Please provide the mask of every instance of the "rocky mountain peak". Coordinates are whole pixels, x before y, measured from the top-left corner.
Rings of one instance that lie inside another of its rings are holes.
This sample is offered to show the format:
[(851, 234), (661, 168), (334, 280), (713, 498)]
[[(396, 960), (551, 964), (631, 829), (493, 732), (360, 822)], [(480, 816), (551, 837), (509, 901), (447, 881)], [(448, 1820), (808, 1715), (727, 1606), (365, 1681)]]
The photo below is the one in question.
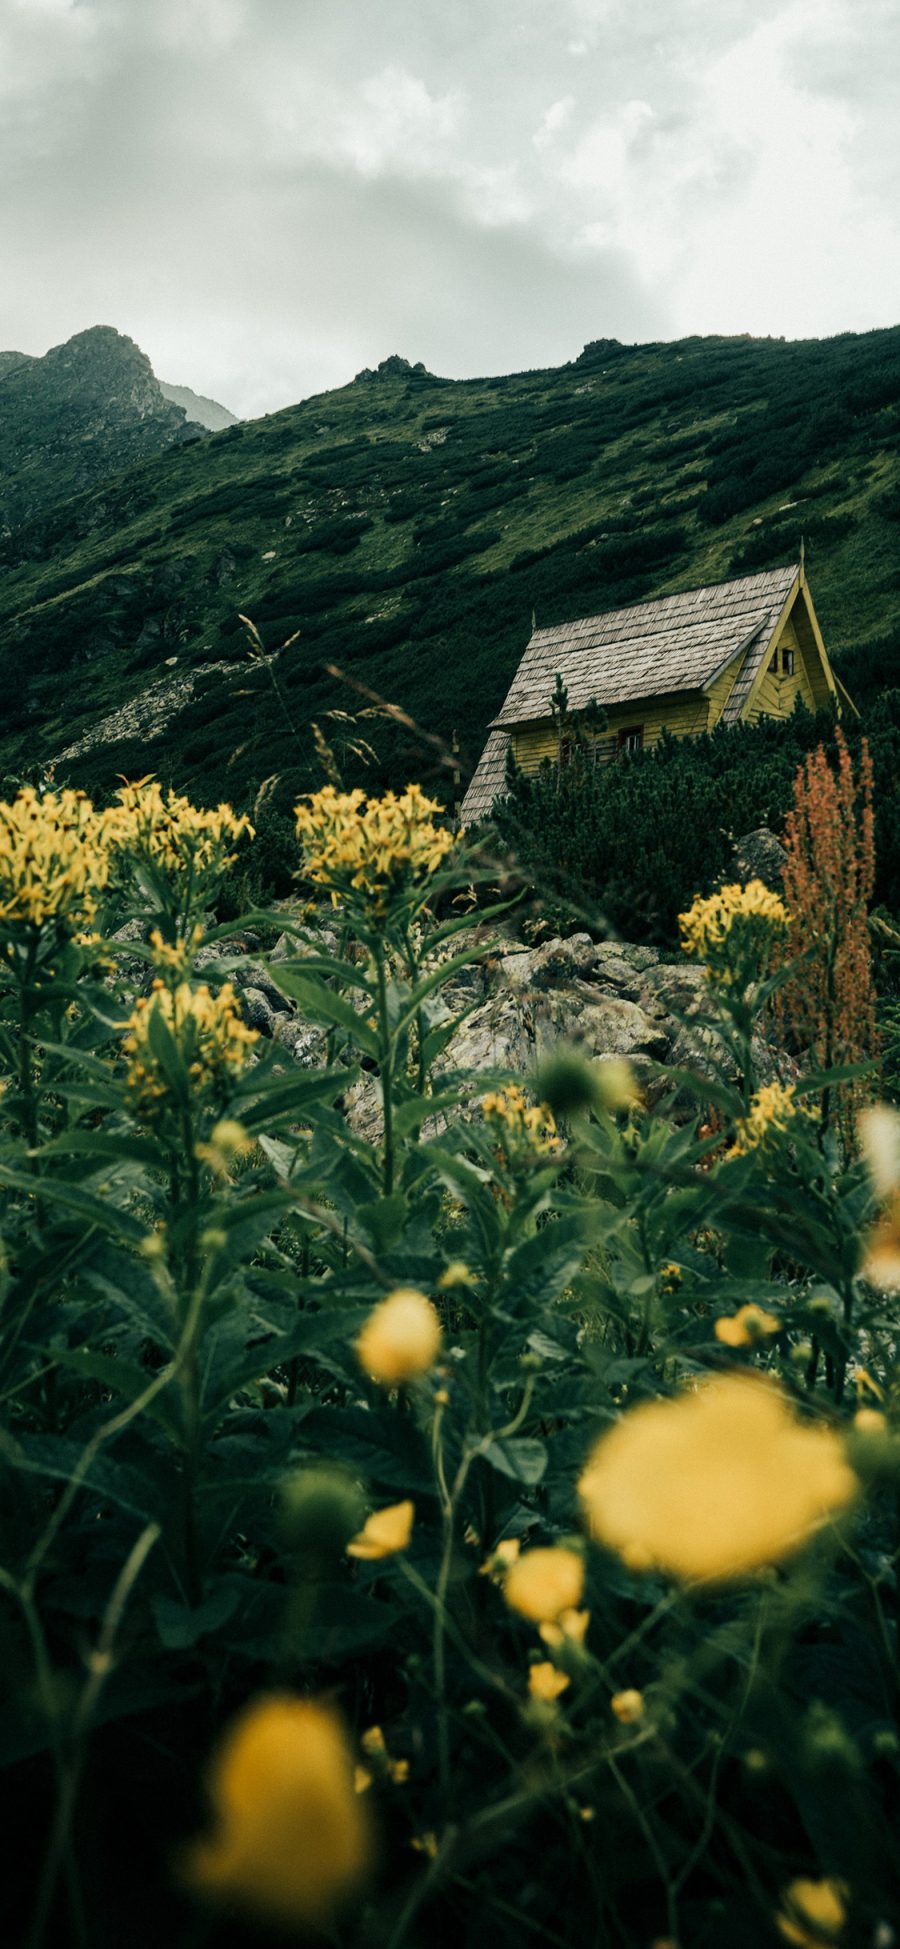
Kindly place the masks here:
[(134, 341), (111, 326), (96, 325), (78, 333), (40, 358), (0, 352), (0, 532), (12, 533), (59, 502), (152, 453), (199, 436), (201, 429), (187, 420), (184, 408), (165, 397), (146, 354)]
[(363, 368), (355, 377), (354, 383), (398, 377), (434, 377), (421, 361), (413, 364), (401, 355), (393, 354), (382, 360), (376, 368)]

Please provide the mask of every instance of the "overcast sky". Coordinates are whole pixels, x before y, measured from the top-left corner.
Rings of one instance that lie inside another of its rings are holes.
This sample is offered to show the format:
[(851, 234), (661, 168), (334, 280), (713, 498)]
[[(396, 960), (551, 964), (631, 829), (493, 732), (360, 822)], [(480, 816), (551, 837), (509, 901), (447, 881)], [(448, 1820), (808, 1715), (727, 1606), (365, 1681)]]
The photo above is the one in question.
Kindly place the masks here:
[(0, 0), (0, 348), (39, 353), (93, 323), (113, 324), (140, 342), (161, 377), (213, 395), (242, 415), (260, 414), (336, 384), (394, 351), (454, 378), (565, 362), (590, 338), (654, 339), (709, 332), (816, 336), (900, 322), (900, 0)]

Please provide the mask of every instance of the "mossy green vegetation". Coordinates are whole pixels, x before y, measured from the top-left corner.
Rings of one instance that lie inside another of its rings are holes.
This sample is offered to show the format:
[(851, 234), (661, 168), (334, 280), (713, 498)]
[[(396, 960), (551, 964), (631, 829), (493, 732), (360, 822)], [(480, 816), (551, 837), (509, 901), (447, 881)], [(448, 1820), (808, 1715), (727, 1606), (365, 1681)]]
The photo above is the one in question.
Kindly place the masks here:
[[(0, 666), (6, 702), (0, 761), (10, 777), (51, 761), (154, 682), (207, 670), (200, 694), (174, 705), (156, 736), (113, 727), (93, 749), (61, 763), (70, 782), (107, 793), (116, 774), (154, 769), (173, 782), (251, 802), (261, 776), (275, 774), (280, 811), (314, 780), (311, 721), (355, 698), (328, 670), (332, 664), (359, 678), (448, 744), (458, 734), (463, 788), (530, 633), (532, 613), (544, 624), (792, 559), (805, 536), (808, 568), (829, 650), (849, 685), (891, 682), (896, 667), (897, 507), (900, 502), (900, 329), (816, 342), (710, 338), (632, 348), (599, 341), (562, 369), (454, 383), (419, 372), (378, 374), (266, 418), (165, 453), (18, 527), (0, 543)], [(434, 751), (398, 722), (382, 726), (374, 786), (438, 777)], [(248, 665), (240, 612), (253, 617), (271, 653), (292, 638), (271, 670)]]

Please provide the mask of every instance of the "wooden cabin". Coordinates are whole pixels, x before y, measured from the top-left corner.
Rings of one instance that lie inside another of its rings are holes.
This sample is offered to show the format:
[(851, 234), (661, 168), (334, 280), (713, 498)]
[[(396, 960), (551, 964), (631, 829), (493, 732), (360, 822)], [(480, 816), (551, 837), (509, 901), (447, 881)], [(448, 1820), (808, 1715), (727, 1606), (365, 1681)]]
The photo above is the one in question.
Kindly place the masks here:
[(609, 724), (594, 741), (598, 760), (606, 762), (625, 751), (654, 746), (664, 729), (677, 736), (695, 736), (727, 723), (790, 715), (799, 696), (811, 711), (828, 704), (853, 706), (831, 668), (802, 563), (715, 584), (533, 632), (461, 807), (462, 824), (471, 825), (488, 815), (504, 784), (508, 745), (524, 772), (535, 772), (544, 758), (560, 756), (560, 729), (550, 710), (558, 674), (567, 690), (569, 714), (579, 713), (593, 701), (604, 707)]

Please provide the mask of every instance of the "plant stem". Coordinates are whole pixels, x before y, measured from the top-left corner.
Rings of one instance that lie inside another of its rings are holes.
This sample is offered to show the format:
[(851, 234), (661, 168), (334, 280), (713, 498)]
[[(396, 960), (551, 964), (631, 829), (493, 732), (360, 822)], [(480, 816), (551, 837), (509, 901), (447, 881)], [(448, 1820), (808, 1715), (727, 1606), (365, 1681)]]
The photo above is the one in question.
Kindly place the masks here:
[(395, 1167), (393, 1123), (393, 1052), (388, 1010), (386, 965), (383, 941), (379, 940), (375, 948), (379, 1026), (379, 1066), (381, 1081), (383, 1120), (383, 1193), (389, 1197), (393, 1192)]

